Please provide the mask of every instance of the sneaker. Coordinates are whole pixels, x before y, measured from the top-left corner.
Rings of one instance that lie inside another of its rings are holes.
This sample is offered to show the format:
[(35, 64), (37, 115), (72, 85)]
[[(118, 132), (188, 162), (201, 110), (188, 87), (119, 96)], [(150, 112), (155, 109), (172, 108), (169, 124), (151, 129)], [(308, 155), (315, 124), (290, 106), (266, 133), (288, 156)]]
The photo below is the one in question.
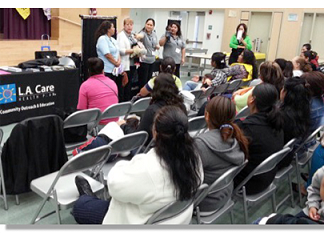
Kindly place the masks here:
[(80, 196), (85, 195), (96, 197), (96, 196), (93, 192), (89, 183), (83, 176), (79, 175), (75, 177), (75, 183), (78, 190)]

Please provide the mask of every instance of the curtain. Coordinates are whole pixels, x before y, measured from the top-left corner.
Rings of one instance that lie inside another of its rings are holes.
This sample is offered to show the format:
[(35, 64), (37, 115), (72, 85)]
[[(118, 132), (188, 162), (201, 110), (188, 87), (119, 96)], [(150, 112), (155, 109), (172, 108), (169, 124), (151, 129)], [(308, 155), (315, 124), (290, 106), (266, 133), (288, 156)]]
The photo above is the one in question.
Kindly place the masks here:
[(4, 8), (2, 14), (0, 14), (1, 19), (2, 23), (0, 23), (0, 30), (3, 26), (4, 39), (37, 39), (37, 40), (41, 39), (42, 34), (46, 34), (50, 35), (51, 31), (51, 26), (50, 22), (44, 14), (43, 8), (30, 8), (30, 14), (26, 20), (21, 17), (15, 8)]

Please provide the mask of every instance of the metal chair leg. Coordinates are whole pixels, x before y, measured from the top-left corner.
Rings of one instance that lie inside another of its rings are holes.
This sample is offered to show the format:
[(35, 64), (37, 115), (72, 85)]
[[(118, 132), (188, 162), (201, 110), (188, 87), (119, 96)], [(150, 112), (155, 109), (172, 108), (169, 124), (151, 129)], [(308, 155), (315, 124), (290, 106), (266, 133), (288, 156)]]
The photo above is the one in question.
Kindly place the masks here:
[[(0, 171), (1, 181), (0, 179), (1, 184), (0, 189), (2, 188), (3, 197), (4, 203), (4, 209), (7, 210), (8, 210), (8, 205), (6, 191), (5, 186), (3, 173), (1, 161), (0, 160)], [(1, 157), (0, 159), (1, 160)]]
[(55, 213), (56, 211), (58, 225), (62, 224), (61, 223), (61, 219), (60, 214), (59, 204), (57, 200), (57, 195), (56, 190), (54, 190), (53, 195), (55, 203)]
[(245, 187), (244, 185), (242, 189), (243, 193), (243, 204), (244, 214), (244, 218), (245, 224), (248, 224), (248, 209), (246, 197), (246, 192)]
[(234, 224), (234, 219), (233, 212), (231, 209), (229, 213), (230, 214), (230, 218), (231, 224)]
[(288, 184), (290, 188), (290, 193), (291, 203), (291, 207), (294, 208), (295, 208), (294, 196), (291, 184), (292, 184), (292, 180), (290, 172), (288, 175)]
[(18, 195), (15, 195), (16, 205), (19, 205), (20, 204), (19, 197)]
[(276, 205), (275, 191), (272, 195), (272, 208), (274, 214), (277, 210)]
[(38, 208), (36, 212), (35, 213), (34, 217), (32, 219), (31, 224), (35, 224), (37, 220), (36, 220), (38, 216), (43, 208), (45, 204), (48, 199), (48, 197), (46, 198), (44, 198), (41, 204)]

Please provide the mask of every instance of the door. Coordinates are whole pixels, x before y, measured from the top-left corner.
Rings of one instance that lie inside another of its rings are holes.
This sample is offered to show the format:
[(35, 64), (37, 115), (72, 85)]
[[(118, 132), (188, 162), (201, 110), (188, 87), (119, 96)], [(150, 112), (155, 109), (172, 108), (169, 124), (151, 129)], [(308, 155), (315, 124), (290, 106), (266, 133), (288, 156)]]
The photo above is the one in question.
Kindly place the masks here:
[(282, 19), (283, 12), (276, 12), (273, 14), (272, 27), (271, 33), (270, 35), (269, 48), (267, 54), (267, 59), (272, 61), (276, 59), (277, 57), (277, 51), (280, 34)]

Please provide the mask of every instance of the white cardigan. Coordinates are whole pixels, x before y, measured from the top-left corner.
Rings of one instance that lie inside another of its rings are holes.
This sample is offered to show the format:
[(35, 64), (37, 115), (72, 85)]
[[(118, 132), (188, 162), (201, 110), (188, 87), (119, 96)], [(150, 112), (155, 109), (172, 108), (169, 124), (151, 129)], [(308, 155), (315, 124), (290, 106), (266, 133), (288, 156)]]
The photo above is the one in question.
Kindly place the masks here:
[(117, 34), (117, 40), (119, 47), (121, 59), (121, 64), (123, 65), (124, 69), (124, 71), (129, 71), (130, 69), (130, 55), (128, 54), (126, 54), (126, 50), (127, 50), (131, 49), (131, 45), (129, 40), (127, 36), (126, 35), (124, 30), (121, 31), (121, 32)]
[[(103, 221), (103, 224), (143, 224), (158, 210), (176, 199), (174, 186), (171, 181), (167, 170), (161, 166), (160, 161), (153, 148), (146, 154), (138, 154), (130, 161), (119, 161), (110, 171), (108, 177), (108, 186), (109, 192), (112, 197), (108, 211)], [(181, 219), (177, 219), (177, 223), (189, 222), (192, 216), (193, 208), (189, 208), (185, 213), (181, 215)]]

